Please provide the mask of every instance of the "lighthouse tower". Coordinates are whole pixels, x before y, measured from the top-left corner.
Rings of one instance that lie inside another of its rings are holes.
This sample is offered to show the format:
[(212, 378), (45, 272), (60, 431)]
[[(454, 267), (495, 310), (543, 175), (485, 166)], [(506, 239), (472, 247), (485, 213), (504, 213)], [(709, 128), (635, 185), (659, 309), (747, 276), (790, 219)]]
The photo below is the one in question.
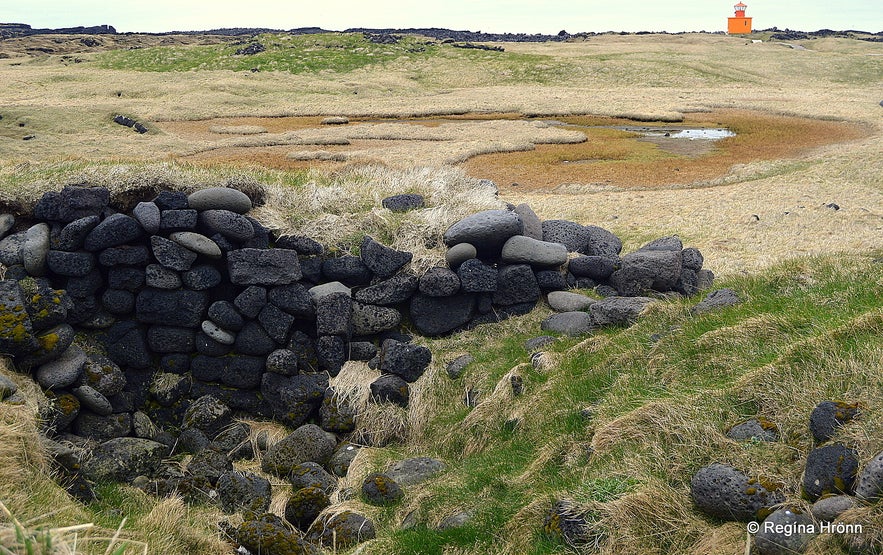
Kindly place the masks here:
[(752, 18), (745, 16), (747, 5), (741, 2), (735, 5), (735, 16), (728, 18), (728, 34), (750, 34), (752, 31)]

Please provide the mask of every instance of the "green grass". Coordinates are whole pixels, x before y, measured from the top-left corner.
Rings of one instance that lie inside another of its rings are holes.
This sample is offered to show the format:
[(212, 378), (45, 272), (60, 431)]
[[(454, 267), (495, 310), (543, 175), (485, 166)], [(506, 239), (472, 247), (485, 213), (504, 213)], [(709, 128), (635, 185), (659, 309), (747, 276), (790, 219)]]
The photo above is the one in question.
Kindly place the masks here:
[[(805, 454), (811, 444), (805, 424), (812, 406), (826, 399), (853, 399), (876, 406), (883, 387), (878, 357), (883, 349), (883, 283), (879, 279), (880, 265), (863, 256), (793, 259), (757, 276), (730, 277), (717, 285), (735, 288), (746, 302), (711, 314), (692, 316), (688, 310), (698, 299), (666, 301), (630, 329), (606, 329), (586, 341), (564, 337), (550, 349), (554, 364), (546, 371), (529, 368), (522, 340), (537, 334), (539, 320), (548, 313), (541, 310), (496, 328), (476, 329), (453, 340), (429, 342), (435, 357), (451, 358), (465, 349), (476, 358), (458, 384), (447, 383), (447, 376), (433, 390), (435, 411), (411, 451), (423, 448), (449, 461), (451, 467), (423, 499), (418, 510), (425, 520), (411, 530), (395, 531), (395, 521), (381, 527), (397, 553), (481, 552), (488, 549), (515, 553), (529, 544), (531, 553), (557, 553), (563, 548), (561, 542), (541, 535), (542, 518), (528, 508), (539, 499), (547, 507), (563, 496), (591, 508), (612, 553), (636, 552), (656, 548), (672, 553), (691, 545), (716, 526), (691, 512), (688, 484), (693, 471), (714, 460), (728, 461), (748, 471), (771, 475), (788, 485), (789, 498), (796, 499), (801, 466), (794, 458), (795, 449)], [(479, 420), (460, 401), (466, 384), (483, 391), (485, 400), (497, 383), (517, 366), (525, 382), (525, 395), (498, 403)], [(775, 444), (751, 443), (736, 445), (722, 437), (728, 427), (758, 413), (778, 423), (784, 441)], [(655, 511), (629, 522), (613, 522), (611, 515), (648, 495), (661, 497)], [(474, 519), (461, 530), (436, 531), (434, 525), (444, 516), (467, 507)], [(665, 528), (665, 520), (687, 519), (653, 538), (650, 527)], [(516, 413), (522, 422), (514, 431), (502, 423)], [(595, 417), (589, 421), (580, 411), (591, 406)], [(532, 534), (526, 545), (514, 536)], [(681, 500), (677, 507), (667, 505), (670, 497)], [(874, 417), (862, 425), (874, 427)]]

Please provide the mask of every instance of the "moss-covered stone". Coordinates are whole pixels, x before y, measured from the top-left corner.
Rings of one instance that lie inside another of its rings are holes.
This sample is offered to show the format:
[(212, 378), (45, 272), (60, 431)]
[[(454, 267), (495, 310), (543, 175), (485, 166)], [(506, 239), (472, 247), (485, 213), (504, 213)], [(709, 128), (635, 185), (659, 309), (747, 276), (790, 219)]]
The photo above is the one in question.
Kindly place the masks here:
[(24, 295), (19, 283), (12, 280), (1, 280), (0, 285), (0, 353), (12, 356), (16, 358), (21, 357), (37, 349), (39, 345), (33, 333), (33, 329), (29, 314), (25, 309)]
[(328, 495), (319, 487), (314, 486), (297, 490), (289, 499), (285, 508), (285, 519), (294, 526), (300, 530), (307, 531), (311, 525), (323, 510), (331, 504)]
[(237, 538), (240, 544), (253, 553), (259, 553), (263, 555), (306, 555), (315, 553), (315, 549), (296, 534), (285, 527), (284, 522), (278, 517), (269, 513), (253, 519), (248, 519), (240, 525), (237, 531)]
[(364, 481), (361, 489), (362, 495), (366, 502), (375, 505), (390, 505), (401, 501), (404, 497), (404, 492), (399, 484), (386, 474), (378, 473), (371, 473)]
[(327, 515), (316, 520), (311, 526), (306, 536), (308, 541), (326, 546), (334, 546), (339, 549), (344, 549), (374, 538), (376, 533), (373, 521), (353, 511), (346, 510), (333, 515)]

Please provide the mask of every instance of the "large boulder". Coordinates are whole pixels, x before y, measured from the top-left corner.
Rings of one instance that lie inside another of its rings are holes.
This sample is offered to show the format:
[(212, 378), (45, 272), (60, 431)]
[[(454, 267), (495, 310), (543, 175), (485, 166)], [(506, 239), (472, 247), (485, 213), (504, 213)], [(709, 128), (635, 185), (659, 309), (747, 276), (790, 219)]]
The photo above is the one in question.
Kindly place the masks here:
[(461, 243), (468, 243), (474, 246), (481, 256), (495, 256), (499, 254), (503, 245), (510, 237), (521, 234), (523, 230), (523, 224), (520, 217), (517, 213), (504, 210), (487, 210), (466, 217), (452, 225), (445, 232), (443, 238), (445, 245), (452, 246)]
[(755, 479), (750, 479), (742, 472), (728, 465), (714, 463), (700, 469), (691, 479), (691, 496), (697, 508), (710, 516), (724, 520), (747, 521), (759, 518), (771, 507), (784, 501), (784, 495), (779, 490), (770, 490)]
[(623, 245), (620, 239), (610, 231), (599, 227), (590, 225), (585, 227), (588, 238), (584, 246), (579, 252), (591, 256), (599, 256), (613, 259), (617, 259), (622, 250)]

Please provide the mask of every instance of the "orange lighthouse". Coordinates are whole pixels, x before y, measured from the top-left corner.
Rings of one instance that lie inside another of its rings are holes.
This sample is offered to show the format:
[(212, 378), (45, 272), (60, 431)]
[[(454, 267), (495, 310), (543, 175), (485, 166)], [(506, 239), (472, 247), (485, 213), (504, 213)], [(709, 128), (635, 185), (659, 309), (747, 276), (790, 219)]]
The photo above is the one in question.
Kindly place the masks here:
[(752, 18), (745, 16), (747, 5), (741, 2), (735, 5), (735, 16), (728, 18), (728, 34), (750, 34), (752, 31)]

